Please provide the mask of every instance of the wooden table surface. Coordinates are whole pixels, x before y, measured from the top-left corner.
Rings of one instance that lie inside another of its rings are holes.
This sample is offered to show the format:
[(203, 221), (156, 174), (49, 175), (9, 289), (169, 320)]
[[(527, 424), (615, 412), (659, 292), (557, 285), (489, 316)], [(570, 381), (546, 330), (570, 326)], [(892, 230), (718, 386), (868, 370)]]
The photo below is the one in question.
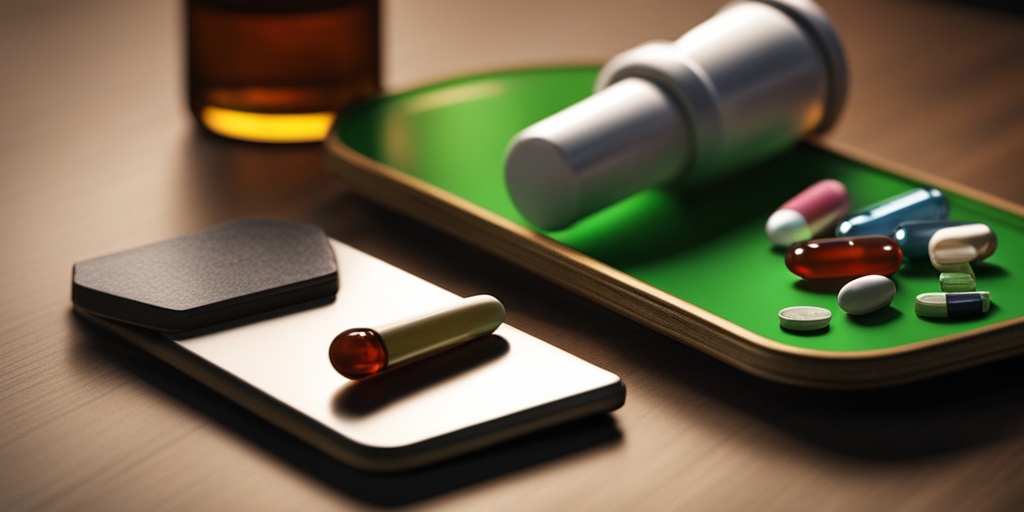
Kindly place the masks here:
[[(712, 360), (483, 253), (367, 202), (324, 172), (320, 146), (268, 147), (214, 140), (196, 133), (185, 106), (181, 2), (9, 0), (0, 5), (0, 370), (0, 510), (335, 510), (397, 506), (450, 510), (1020, 510), (1024, 505), (1024, 357), (893, 389), (846, 393), (801, 390), (767, 383)], [(158, 362), (77, 319), (71, 312), (70, 281), (72, 262), (253, 214), (312, 222), (341, 240), (464, 295), (492, 292), (509, 307), (509, 323), (621, 375), (629, 390), (626, 405), (609, 416), (554, 429), (430, 469), (389, 476), (368, 475), (343, 467)], [(1024, 20), (1017, 15), (941, 0), (822, 1), (845, 40), (851, 72), (851, 92), (846, 110), (830, 138), (837, 143), (1017, 202), (1024, 203)], [(527, 0), (500, 3), (471, 0), (398, 0), (385, 3), (385, 84), (393, 91), (458, 74), (524, 65), (597, 62), (647, 39), (674, 37), (715, 12), (717, 1)]]

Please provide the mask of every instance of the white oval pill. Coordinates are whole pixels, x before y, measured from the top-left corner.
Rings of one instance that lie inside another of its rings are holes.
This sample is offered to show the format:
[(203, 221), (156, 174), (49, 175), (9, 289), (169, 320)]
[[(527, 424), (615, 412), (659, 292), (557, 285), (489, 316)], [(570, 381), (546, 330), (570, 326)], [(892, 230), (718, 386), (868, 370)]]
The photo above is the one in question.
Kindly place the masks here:
[(828, 326), (833, 314), (828, 310), (823, 308), (810, 306), (794, 306), (781, 309), (778, 314), (781, 327), (785, 329), (796, 331), (809, 331), (822, 329)]
[(997, 244), (996, 236), (988, 225), (980, 223), (976, 223), (944, 228), (935, 232), (929, 241), (928, 250), (932, 264), (941, 271), (945, 271), (952, 265), (967, 263), (984, 260), (995, 252)]
[(863, 315), (877, 311), (889, 305), (895, 296), (895, 283), (887, 277), (879, 275), (868, 275), (853, 280), (843, 286), (838, 295), (837, 300), (839, 307), (848, 313), (854, 315)]

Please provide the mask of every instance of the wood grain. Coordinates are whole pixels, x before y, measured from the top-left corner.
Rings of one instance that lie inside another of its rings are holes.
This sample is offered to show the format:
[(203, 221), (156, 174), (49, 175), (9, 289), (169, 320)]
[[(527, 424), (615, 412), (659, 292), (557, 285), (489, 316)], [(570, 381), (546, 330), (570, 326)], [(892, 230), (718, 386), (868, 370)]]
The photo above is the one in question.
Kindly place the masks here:
[[(320, 146), (262, 147), (211, 139), (195, 134), (185, 106), (180, 7), (177, 2), (18, 0), (0, 6), (0, 263), (0, 510), (370, 509), (399, 504), (422, 509), (465, 510), (639, 509), (770, 510), (1015, 510), (1024, 502), (1024, 366), (1021, 358), (881, 392), (837, 393), (794, 389), (745, 375), (452, 238), (375, 206), (323, 171)], [(392, 478), (379, 478), (342, 467), (179, 374), (73, 317), (70, 302), (70, 270), (74, 261), (165, 238), (248, 214), (315, 222), (335, 237), (461, 294), (494, 293), (507, 305), (511, 324), (621, 375), (629, 390), (626, 405), (608, 420), (572, 425), (441, 466)], [(1024, 116), (1024, 21), (1012, 15), (939, 0), (823, 1), (847, 44), (852, 80), (850, 101), (830, 140), (1023, 204)], [(524, 64), (599, 61), (645, 39), (674, 37), (713, 13), (720, 1), (589, 1), (488, 3), (469, 0), (396, 0), (385, 3), (385, 84), (398, 89), (457, 74)]]

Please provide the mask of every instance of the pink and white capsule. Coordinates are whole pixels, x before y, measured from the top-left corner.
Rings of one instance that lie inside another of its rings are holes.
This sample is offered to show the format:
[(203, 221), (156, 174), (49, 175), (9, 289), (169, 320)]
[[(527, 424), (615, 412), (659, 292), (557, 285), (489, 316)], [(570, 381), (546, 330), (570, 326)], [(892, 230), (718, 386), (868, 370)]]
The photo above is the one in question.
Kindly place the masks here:
[(823, 179), (811, 185), (787, 201), (768, 218), (765, 227), (765, 232), (770, 241), (777, 246), (786, 247), (798, 242), (809, 240), (830, 228), (847, 213), (849, 206), (849, 194), (844, 184), (834, 179)]

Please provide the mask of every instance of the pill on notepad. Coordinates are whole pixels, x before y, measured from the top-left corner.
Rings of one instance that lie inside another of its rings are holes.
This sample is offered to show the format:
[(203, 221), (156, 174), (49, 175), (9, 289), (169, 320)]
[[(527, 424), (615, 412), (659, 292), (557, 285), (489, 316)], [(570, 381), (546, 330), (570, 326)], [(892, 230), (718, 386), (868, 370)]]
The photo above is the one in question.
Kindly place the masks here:
[(494, 332), (505, 320), (505, 309), (497, 299), (487, 294), (463, 299), (440, 309), (373, 328), (362, 327), (349, 329), (338, 335), (329, 346), (329, 359), (335, 370), (346, 378), (357, 379), (376, 374), (388, 369), (400, 366)]

